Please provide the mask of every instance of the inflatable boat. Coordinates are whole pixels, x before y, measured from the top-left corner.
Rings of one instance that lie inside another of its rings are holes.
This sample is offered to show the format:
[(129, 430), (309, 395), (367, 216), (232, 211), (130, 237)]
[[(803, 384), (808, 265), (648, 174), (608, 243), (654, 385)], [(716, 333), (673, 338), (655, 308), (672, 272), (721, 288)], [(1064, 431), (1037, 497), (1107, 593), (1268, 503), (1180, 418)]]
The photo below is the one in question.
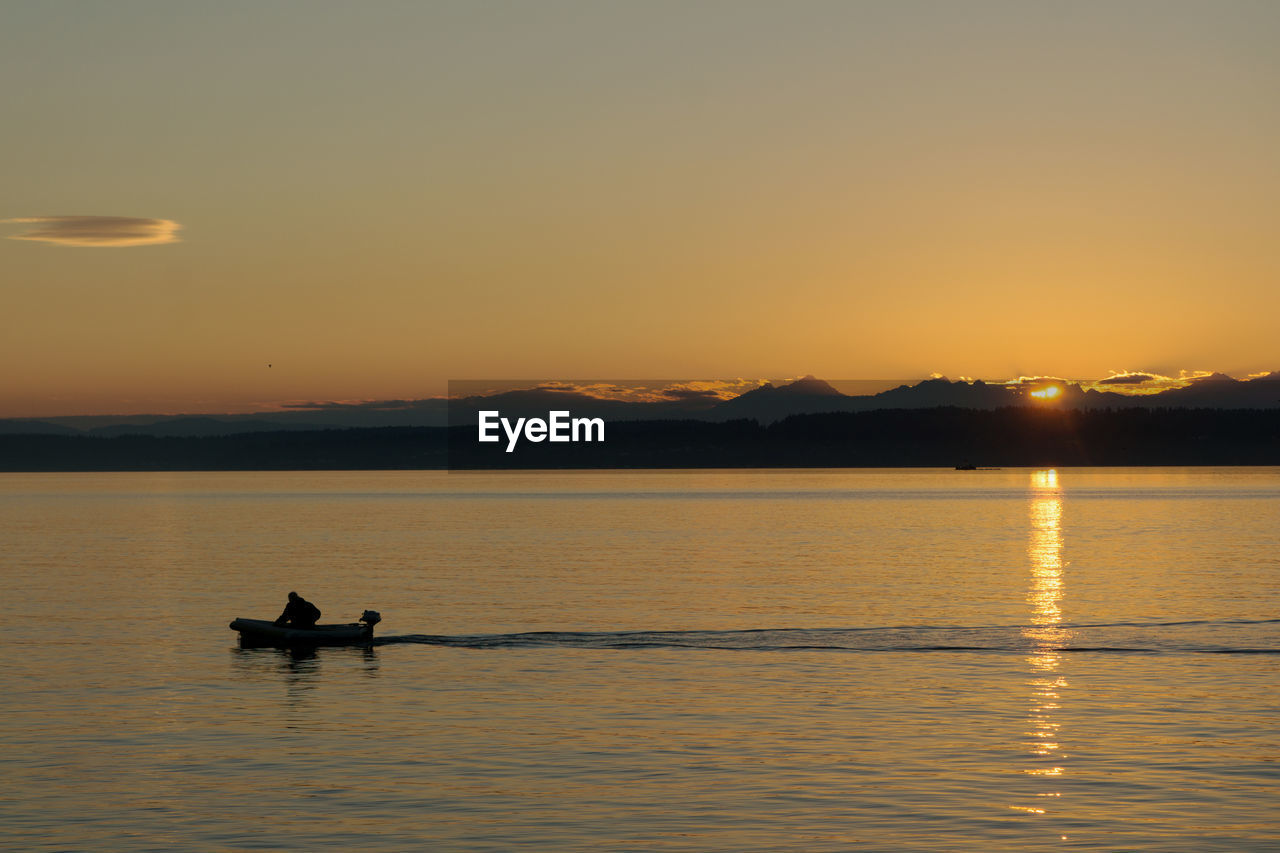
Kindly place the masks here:
[(372, 641), (374, 627), (381, 619), (377, 611), (365, 610), (359, 622), (344, 624), (318, 624), (312, 628), (300, 628), (277, 624), (270, 620), (239, 618), (232, 621), (229, 627), (239, 633), (241, 646), (271, 646), (278, 647), (336, 645), (355, 645)]

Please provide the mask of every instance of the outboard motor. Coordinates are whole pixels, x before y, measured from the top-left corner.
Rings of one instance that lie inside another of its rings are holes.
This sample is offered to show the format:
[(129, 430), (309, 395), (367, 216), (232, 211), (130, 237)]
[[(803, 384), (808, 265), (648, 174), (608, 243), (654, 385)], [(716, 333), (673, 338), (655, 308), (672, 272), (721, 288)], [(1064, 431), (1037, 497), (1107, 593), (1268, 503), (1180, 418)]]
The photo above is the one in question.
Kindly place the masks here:
[(379, 612), (371, 610), (365, 610), (359, 620), (371, 627), (372, 627), (381, 621), (381, 617)]

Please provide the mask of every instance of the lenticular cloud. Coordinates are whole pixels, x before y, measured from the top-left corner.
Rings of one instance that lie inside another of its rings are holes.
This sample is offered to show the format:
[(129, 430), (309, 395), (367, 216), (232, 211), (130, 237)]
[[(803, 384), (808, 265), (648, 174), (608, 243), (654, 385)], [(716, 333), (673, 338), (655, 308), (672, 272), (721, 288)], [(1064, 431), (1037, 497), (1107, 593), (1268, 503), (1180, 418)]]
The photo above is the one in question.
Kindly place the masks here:
[(173, 220), (111, 216), (40, 216), (8, 219), (3, 222), (28, 224), (36, 226), (9, 238), (80, 247), (122, 247), (164, 244), (178, 241), (177, 232), (182, 226)]

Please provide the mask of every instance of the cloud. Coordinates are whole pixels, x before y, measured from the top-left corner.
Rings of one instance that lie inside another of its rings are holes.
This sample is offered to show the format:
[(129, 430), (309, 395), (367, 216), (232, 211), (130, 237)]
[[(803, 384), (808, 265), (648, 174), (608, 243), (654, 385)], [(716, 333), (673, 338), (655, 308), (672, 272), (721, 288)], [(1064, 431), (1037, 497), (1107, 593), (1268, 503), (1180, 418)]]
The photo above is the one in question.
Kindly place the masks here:
[(651, 402), (658, 398), (650, 386), (652, 383), (638, 382), (623, 383), (605, 381), (601, 382), (548, 382), (538, 386), (533, 390), (554, 391), (577, 394), (599, 400), (622, 402)]
[(704, 402), (709, 405), (721, 400), (729, 399), (760, 386), (764, 380), (739, 378), (732, 380), (700, 381), (676, 381), (664, 380), (576, 381), (554, 380), (543, 381), (475, 380), (450, 380), (450, 398), (484, 397), (516, 391), (577, 395), (595, 400), (625, 403), (647, 403)]
[(1168, 378), (1146, 373), (1138, 373), (1122, 373), (1110, 376), (1104, 379), (1098, 381), (1098, 384), (1113, 385), (1128, 384), (1139, 384)]
[(703, 390), (688, 388), (669, 388), (662, 391), (662, 395), (669, 398), (677, 400), (708, 400), (712, 402), (717, 402), (723, 399), (715, 390)]
[(1063, 385), (1072, 384), (1067, 380), (1060, 377), (1039, 375), (1040, 376), (1030, 376), (1022, 375), (1015, 379), (1007, 380), (1004, 384), (1007, 386), (1015, 387), (1038, 386), (1051, 383)]
[(81, 247), (121, 247), (162, 244), (176, 242), (180, 239), (176, 233), (182, 226), (173, 220), (111, 216), (40, 216), (1, 220), (7, 223), (18, 223), (38, 226), (12, 236), (8, 239), (35, 241)]
[(694, 381), (677, 383), (662, 389), (661, 394), (670, 399), (696, 400), (701, 399), (711, 402), (731, 399), (763, 385), (764, 380), (739, 378), (732, 380)]
[(1153, 371), (1137, 370), (1112, 370), (1111, 375), (1103, 379), (1084, 382), (1081, 386), (1091, 390), (1135, 396), (1156, 395), (1166, 391), (1184, 388), (1203, 378), (1213, 376), (1209, 371), (1189, 371), (1184, 369), (1175, 377)]
[(376, 400), (354, 401), (319, 401), (287, 402), (280, 405), (285, 409), (315, 411), (401, 411), (422, 408), (441, 402), (445, 398), (427, 398), (412, 400)]

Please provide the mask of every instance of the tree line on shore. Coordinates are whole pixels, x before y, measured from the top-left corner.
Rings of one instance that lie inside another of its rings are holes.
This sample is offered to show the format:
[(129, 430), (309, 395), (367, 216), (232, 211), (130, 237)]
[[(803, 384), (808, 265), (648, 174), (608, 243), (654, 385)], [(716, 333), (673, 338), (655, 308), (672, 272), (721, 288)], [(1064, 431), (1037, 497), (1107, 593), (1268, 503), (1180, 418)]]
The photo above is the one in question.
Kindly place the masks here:
[(981, 467), (1116, 465), (1280, 465), (1280, 410), (1159, 409), (1067, 410), (1009, 407), (993, 410), (942, 407), (796, 415), (765, 426), (751, 419), (716, 423), (687, 420), (608, 422), (604, 443), (521, 443), (516, 452), (506, 453), (503, 444), (478, 443), (475, 426), (366, 428), (255, 432), (216, 436), (150, 436), (0, 435), (0, 471), (292, 470), (789, 467), (952, 467), (963, 463)]

